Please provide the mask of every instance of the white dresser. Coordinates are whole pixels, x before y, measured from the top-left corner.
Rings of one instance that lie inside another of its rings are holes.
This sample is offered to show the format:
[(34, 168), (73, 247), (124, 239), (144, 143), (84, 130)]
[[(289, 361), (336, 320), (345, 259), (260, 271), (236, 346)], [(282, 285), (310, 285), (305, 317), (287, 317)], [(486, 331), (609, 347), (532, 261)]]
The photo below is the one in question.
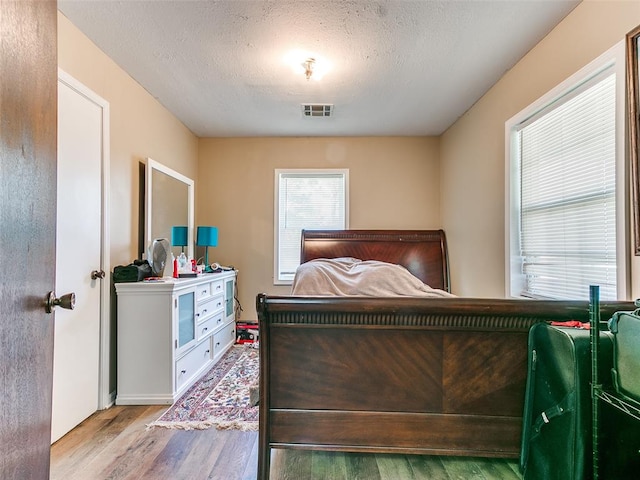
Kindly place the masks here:
[(234, 299), (236, 271), (219, 273), (203, 274), (197, 278), (183, 279), (165, 278), (159, 281), (123, 283), (115, 284), (117, 295), (117, 387), (116, 404), (123, 405), (150, 404), (172, 404), (235, 343), (235, 304)]

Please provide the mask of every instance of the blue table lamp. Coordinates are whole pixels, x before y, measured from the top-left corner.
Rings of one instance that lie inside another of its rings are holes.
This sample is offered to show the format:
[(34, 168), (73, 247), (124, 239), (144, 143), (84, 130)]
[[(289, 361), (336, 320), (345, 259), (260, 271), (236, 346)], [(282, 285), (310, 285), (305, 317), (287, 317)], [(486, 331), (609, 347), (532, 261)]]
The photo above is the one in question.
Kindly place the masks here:
[(173, 226), (171, 234), (171, 246), (178, 246), (182, 247), (181, 252), (184, 253), (184, 247), (188, 245), (188, 226)]
[(196, 246), (205, 246), (205, 272), (213, 272), (209, 263), (208, 256), (208, 246), (216, 247), (218, 242), (218, 231), (217, 227), (209, 226), (197, 226), (197, 233)]

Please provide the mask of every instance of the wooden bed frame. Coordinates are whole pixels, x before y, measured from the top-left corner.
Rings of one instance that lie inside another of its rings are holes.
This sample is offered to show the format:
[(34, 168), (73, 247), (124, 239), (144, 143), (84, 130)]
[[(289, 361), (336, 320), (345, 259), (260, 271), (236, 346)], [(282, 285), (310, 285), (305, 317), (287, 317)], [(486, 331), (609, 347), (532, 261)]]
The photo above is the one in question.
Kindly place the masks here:
[[(361, 452), (426, 454), (518, 458), (527, 368), (527, 340), (529, 327), (539, 321), (589, 320), (589, 301), (557, 301), (449, 298), (300, 297), (259, 295), (256, 300), (260, 329), (260, 374), (259, 479), (269, 479), (271, 448), (288, 448)], [(449, 290), (447, 253), (444, 231), (303, 231), (301, 261), (348, 256), (367, 260), (374, 259), (402, 264), (431, 287)], [(604, 302), (600, 306), (604, 320), (616, 310), (633, 310), (633, 302)]]

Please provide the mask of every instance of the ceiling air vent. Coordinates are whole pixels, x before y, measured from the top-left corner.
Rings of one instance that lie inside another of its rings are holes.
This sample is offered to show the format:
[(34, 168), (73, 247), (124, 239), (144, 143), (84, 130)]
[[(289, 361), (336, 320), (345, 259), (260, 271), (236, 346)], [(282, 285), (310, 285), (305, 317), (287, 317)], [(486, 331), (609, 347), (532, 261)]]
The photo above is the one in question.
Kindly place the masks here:
[(304, 117), (331, 117), (333, 109), (333, 104), (302, 104), (302, 110)]

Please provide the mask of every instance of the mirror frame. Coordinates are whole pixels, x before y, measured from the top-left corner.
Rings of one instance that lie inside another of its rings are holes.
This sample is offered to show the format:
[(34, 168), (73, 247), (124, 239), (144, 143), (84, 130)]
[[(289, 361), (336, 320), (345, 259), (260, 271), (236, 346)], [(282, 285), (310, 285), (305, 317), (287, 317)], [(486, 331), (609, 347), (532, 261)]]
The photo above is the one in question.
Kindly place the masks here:
[[(152, 225), (153, 185), (153, 172), (156, 171), (166, 174), (166, 175), (186, 184), (188, 193), (188, 221), (187, 225), (188, 229), (188, 239), (187, 254), (190, 258), (194, 258), (194, 182), (193, 180), (150, 158), (146, 158), (145, 181), (145, 213), (144, 242), (145, 248), (148, 248), (152, 241)], [(167, 240), (172, 241), (169, 237)]]
[(630, 170), (632, 177), (632, 193), (634, 224), (634, 246), (635, 256), (640, 255), (640, 164), (640, 121), (639, 117), (640, 113), (640, 77), (639, 73), (640, 39), (640, 25), (626, 35), (626, 58), (629, 128), (628, 132), (629, 136), (628, 144), (629, 148)]

